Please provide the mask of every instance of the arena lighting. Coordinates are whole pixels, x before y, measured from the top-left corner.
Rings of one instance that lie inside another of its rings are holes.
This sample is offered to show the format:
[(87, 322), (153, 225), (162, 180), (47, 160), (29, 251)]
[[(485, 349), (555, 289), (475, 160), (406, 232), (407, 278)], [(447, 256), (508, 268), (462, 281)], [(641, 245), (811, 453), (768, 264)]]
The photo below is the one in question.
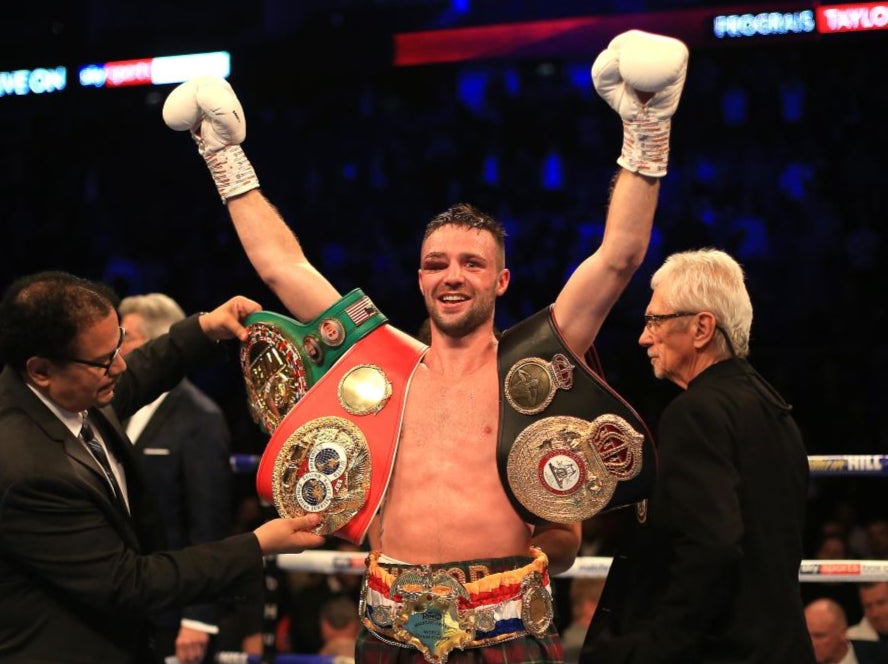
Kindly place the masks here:
[(817, 7), (817, 28), (819, 32), (824, 33), (867, 31), (888, 29), (888, 3), (863, 3), (859, 4), (834, 5)]
[[(718, 41), (713, 34), (713, 21), (717, 15), (755, 15), (763, 12), (761, 4), (711, 8), (707, 7), (600, 16), (590, 16), (396, 34), (394, 40), (394, 65), (403, 66), (506, 57), (544, 58), (549, 57), (594, 57), (614, 35), (633, 28), (674, 36), (691, 46), (717, 45)], [(788, 0), (773, 9), (784, 15), (811, 9), (810, 3)]]
[(713, 34), (717, 39), (808, 33), (815, 31), (816, 26), (814, 10), (808, 10), (790, 12), (774, 11), (739, 14), (722, 14), (715, 17), (713, 21)]
[(818, 7), (810, 0), (776, 0), (773, 6), (747, 5), (702, 7), (602, 16), (588, 16), (395, 34), (394, 40), (394, 65), (399, 66), (458, 62), (478, 59), (511, 58), (594, 57), (614, 35), (635, 28), (677, 37), (692, 47), (718, 46), (727, 42), (753, 40), (811, 40), (832, 32), (883, 29), (888, 27), (888, 3), (859, 3)]
[(147, 85), (159, 85), (183, 82), (200, 75), (211, 75), (226, 78), (230, 75), (230, 54), (226, 51), (116, 61), (83, 66), (79, 70), (79, 80), (82, 87), (117, 87)]
[(67, 70), (63, 65), (51, 68), (20, 69), (11, 71), (0, 71), (0, 97), (11, 96), (23, 96), (31, 94), (45, 94), (63, 91), (67, 84)]

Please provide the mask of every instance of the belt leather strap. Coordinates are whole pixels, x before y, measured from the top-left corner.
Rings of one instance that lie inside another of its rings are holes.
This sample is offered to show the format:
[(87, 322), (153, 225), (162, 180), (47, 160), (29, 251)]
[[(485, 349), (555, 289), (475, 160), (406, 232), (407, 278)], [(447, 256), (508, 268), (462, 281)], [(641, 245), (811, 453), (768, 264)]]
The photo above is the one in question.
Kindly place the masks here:
[(656, 474), (657, 458), (652, 436), (642, 419), (626, 401), (567, 347), (553, 319), (550, 306), (509, 329), (502, 336), (498, 348), (501, 412), (497, 456), (499, 472), (506, 492), (519, 514), (529, 523), (544, 521), (566, 523), (582, 521), (600, 512), (640, 502), (649, 496)]

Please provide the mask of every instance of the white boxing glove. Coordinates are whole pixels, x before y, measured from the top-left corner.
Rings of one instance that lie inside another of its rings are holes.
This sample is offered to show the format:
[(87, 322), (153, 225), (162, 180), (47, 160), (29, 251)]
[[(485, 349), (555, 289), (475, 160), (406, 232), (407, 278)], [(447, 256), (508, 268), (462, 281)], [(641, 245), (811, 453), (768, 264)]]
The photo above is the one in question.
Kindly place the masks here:
[(165, 123), (174, 130), (190, 132), (207, 164), (223, 202), (234, 196), (259, 187), (258, 177), (240, 145), (246, 137), (246, 122), (242, 107), (229, 83), (223, 79), (210, 76), (201, 76), (178, 86), (171, 92), (164, 103), (163, 116)]
[(624, 141), (618, 164), (627, 170), (654, 177), (665, 176), (668, 159), (671, 118), (677, 108), (687, 71), (688, 50), (684, 43), (677, 39), (636, 30), (631, 30), (616, 36), (594, 62), (591, 73), (596, 92), (622, 117), (624, 128)]

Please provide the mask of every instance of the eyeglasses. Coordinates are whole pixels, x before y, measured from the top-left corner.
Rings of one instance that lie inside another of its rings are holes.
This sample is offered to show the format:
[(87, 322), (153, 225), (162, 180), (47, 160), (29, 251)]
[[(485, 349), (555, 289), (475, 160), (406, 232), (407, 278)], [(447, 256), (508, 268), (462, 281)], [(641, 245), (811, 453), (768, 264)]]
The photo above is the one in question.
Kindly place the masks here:
[(53, 358), (59, 361), (76, 363), (105, 370), (103, 374), (106, 377), (121, 351), (122, 346), (126, 333), (124, 327), (119, 327), (119, 339), (116, 347), (106, 362), (102, 362), (70, 357), (61, 357)]
[(645, 326), (648, 331), (652, 331), (658, 327), (663, 321), (696, 315), (700, 312), (675, 312), (677, 313), (663, 314), (645, 314), (644, 317)]

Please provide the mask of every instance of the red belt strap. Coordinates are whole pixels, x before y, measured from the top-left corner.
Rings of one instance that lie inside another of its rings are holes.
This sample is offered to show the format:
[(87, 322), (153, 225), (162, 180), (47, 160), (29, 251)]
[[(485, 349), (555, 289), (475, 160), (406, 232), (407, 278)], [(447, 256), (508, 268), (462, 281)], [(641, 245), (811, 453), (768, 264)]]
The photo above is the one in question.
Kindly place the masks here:
[[(354, 543), (361, 543), (387, 489), (397, 450), (409, 382), (427, 347), (415, 339), (386, 323), (360, 340), (340, 358), (288, 413), (274, 431), (260, 462), (257, 474), (257, 492), (262, 499), (275, 505), (280, 516), (291, 517), (317, 511), (325, 517), (316, 532), (336, 536)], [(354, 400), (361, 399), (364, 386), (370, 386), (370, 407), (356, 407)], [(384, 385), (385, 396), (379, 399), (380, 385)]]

